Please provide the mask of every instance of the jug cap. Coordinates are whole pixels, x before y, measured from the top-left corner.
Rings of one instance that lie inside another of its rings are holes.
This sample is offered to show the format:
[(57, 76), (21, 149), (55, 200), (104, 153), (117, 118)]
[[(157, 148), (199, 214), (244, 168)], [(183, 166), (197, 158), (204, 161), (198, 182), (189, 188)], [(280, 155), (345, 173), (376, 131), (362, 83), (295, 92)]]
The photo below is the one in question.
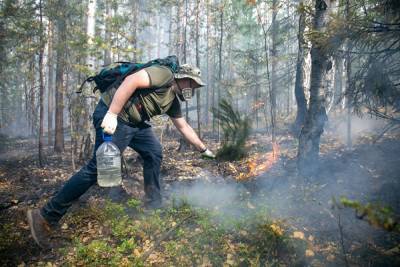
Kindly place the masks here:
[(108, 134), (103, 132), (103, 141), (112, 141), (112, 135)]

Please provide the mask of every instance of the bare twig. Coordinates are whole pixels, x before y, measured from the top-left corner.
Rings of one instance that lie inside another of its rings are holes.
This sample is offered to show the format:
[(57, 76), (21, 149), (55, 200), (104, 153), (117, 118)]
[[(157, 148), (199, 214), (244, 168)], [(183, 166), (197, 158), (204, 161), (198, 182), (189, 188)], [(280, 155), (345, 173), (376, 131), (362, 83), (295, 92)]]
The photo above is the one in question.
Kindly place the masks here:
[(344, 234), (343, 227), (341, 219), (340, 211), (342, 208), (337, 202), (335, 198), (333, 198), (333, 204), (332, 208), (337, 210), (337, 220), (339, 232), (340, 239), (340, 243), (345, 264), (346, 267), (349, 267), (348, 259), (347, 259), (345, 246), (344, 241)]
[(338, 225), (340, 237), (340, 242), (344, 259), (345, 263), (345, 266), (347, 267), (349, 266), (347, 258), (346, 253), (344, 242), (344, 238), (342, 222), (341, 221), (340, 211), (338, 208), (338, 215), (337, 217), (338, 221)]

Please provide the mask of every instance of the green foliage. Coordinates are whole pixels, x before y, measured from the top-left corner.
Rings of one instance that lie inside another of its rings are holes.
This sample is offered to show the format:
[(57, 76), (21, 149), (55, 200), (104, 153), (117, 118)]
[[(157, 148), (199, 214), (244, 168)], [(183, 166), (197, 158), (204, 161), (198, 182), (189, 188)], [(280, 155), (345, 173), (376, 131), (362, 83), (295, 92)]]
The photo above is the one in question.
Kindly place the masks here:
[(242, 116), (239, 112), (234, 110), (231, 105), (226, 99), (222, 99), (219, 104), (219, 109), (213, 109), (213, 114), (220, 123), (221, 127), (223, 131), (223, 140), (222, 147), (217, 153), (217, 158), (225, 160), (237, 160), (242, 158), (247, 155), (247, 150), (245, 146), (246, 141), (249, 136), (250, 132), (250, 122), (248, 116)]
[(362, 204), (357, 201), (353, 201), (348, 199), (344, 197), (340, 197), (340, 202), (344, 207), (348, 207), (354, 209), (358, 218), (366, 220), (370, 224), (384, 229), (390, 231), (400, 232), (400, 226), (397, 218), (398, 218), (390, 207), (385, 207), (379, 204), (369, 203), (365, 205)]
[(61, 250), (70, 264), (75, 265), (102, 266), (146, 266), (150, 265), (175, 266), (198, 266), (204, 264), (215, 266), (231, 265), (237, 263), (246, 266), (270, 265), (278, 263), (289, 264), (294, 261), (294, 248), (291, 242), (278, 222), (271, 221), (265, 209), (258, 209), (254, 212), (245, 212), (240, 216), (227, 217), (224, 212), (191, 207), (185, 200), (173, 200), (173, 205), (164, 209), (148, 212), (138, 209), (136, 213), (129, 215), (125, 212), (132, 207), (136, 208), (139, 204), (135, 199), (129, 201), (124, 205), (108, 201), (103, 209), (95, 209), (103, 213), (99, 218), (101, 224), (110, 230), (98, 237), (92, 235), (88, 241), (77, 236), (71, 248)]

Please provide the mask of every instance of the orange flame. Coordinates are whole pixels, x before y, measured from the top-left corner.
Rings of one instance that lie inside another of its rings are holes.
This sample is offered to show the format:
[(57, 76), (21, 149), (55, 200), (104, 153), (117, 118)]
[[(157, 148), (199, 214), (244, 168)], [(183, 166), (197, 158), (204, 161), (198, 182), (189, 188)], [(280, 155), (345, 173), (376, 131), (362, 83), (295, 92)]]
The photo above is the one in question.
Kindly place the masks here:
[(272, 151), (262, 154), (257, 153), (250, 157), (247, 161), (247, 166), (248, 172), (246, 173), (240, 173), (238, 178), (239, 180), (243, 180), (260, 175), (264, 172), (266, 172), (278, 161), (279, 157), (279, 147), (277, 143), (273, 143), (272, 146)]

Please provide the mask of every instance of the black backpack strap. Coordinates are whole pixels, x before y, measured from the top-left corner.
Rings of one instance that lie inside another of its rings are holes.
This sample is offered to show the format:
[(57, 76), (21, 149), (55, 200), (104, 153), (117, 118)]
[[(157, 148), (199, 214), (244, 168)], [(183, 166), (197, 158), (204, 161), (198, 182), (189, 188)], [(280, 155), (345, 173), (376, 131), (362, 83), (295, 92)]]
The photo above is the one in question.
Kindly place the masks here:
[(114, 64), (118, 63), (119, 64), (130, 64), (134, 62), (126, 61), (117, 61), (107, 64), (102, 65), (101, 67), (106, 67), (111, 65)]
[(75, 92), (79, 94), (82, 93), (83, 86), (84, 86), (86, 82), (92, 82), (94, 80), (94, 76), (91, 76), (89, 77), (83, 81), (83, 82), (79, 88), (79, 89)]

